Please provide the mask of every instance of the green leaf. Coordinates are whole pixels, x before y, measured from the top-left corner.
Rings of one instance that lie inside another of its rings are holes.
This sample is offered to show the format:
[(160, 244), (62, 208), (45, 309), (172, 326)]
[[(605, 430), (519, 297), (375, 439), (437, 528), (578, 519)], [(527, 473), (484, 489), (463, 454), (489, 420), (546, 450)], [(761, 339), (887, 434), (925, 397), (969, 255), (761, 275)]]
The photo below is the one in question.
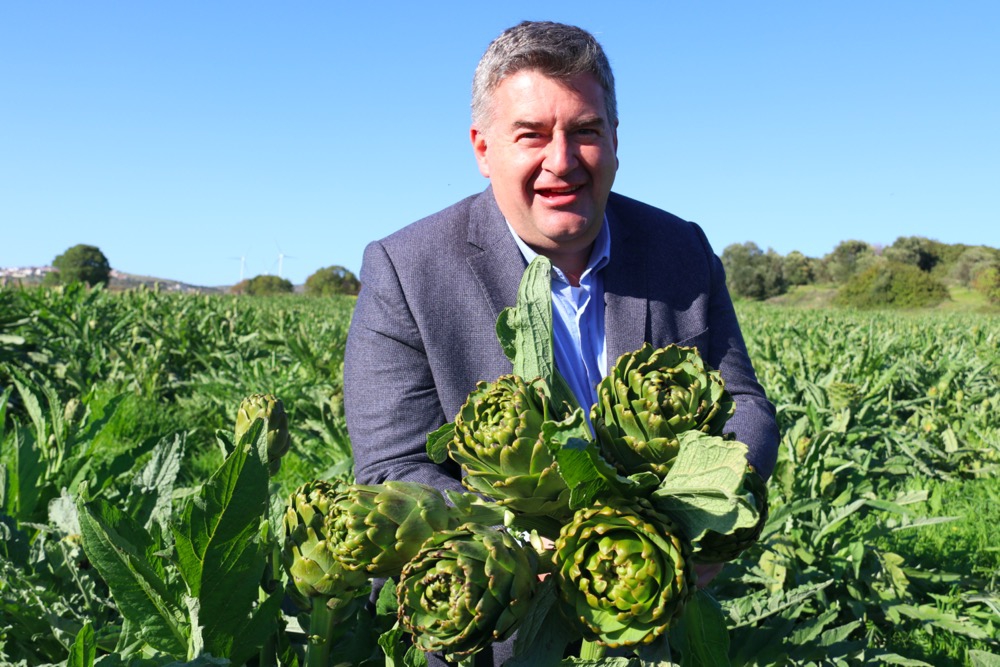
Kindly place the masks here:
[(250, 428), (233, 453), (208, 480), (197, 497), (188, 502), (178, 525), (174, 527), (178, 565), (190, 596), (197, 599), (205, 649), (214, 655), (229, 655), (241, 630), (249, 621), (266, 562), (261, 530), (265, 526), (268, 503), (268, 473), (260, 452), (266, 450), (266, 433), (263, 429), (263, 420), (257, 420)]
[(152, 456), (133, 481), (126, 503), (130, 514), (138, 522), (148, 527), (151, 521), (155, 521), (165, 528), (172, 511), (171, 503), (173, 490), (180, 468), (184, 447), (184, 437), (179, 434), (171, 438), (163, 437), (154, 448)]
[(1000, 655), (989, 653), (979, 650), (969, 649), (967, 653), (967, 657), (972, 667), (1000, 667)]
[(546, 256), (538, 255), (529, 265), (521, 277), (515, 311), (506, 318), (515, 331), (515, 357), (513, 363), (514, 374), (526, 379), (541, 377), (551, 386), (555, 367), (553, 347), (553, 326), (551, 300), (551, 262)]
[(506, 667), (543, 667), (558, 664), (564, 653), (568, 643), (578, 638), (579, 634), (568, 625), (556, 602), (555, 584), (551, 576), (539, 585), (531, 608), (519, 627), (517, 636), (514, 642), (513, 657), (505, 663)]
[(134, 523), (130, 517), (100, 498), (89, 503), (77, 502), (84, 550), (88, 558), (107, 583), (122, 615), (136, 624), (144, 639), (154, 648), (174, 656), (185, 656), (190, 630), (175, 591), (171, 591), (164, 577), (162, 564), (151, 555), (159, 548), (141, 526)]
[(555, 430), (555, 426), (542, 425), (546, 439), (560, 446), (555, 451), (560, 473), (571, 491), (570, 505), (573, 510), (592, 505), (597, 497), (627, 497), (646, 496), (659, 482), (655, 474), (638, 474), (627, 477), (620, 476), (616, 469), (603, 458), (596, 443), (590, 439), (589, 429), (583, 421), (583, 410), (578, 410), (569, 418), (580, 421), (580, 432), (547, 433)]
[(743, 492), (742, 483), (747, 468), (746, 457), (747, 448), (745, 444), (709, 435), (696, 431), (686, 431), (679, 436), (680, 448), (674, 463), (669, 472), (653, 495), (654, 505), (682, 525), (689, 539), (696, 540), (708, 529), (725, 534), (737, 528), (751, 526), (758, 520), (754, 500)]
[(448, 458), (448, 444), (454, 437), (454, 432), (455, 428), (454, 423), (450, 422), (445, 424), (427, 436), (427, 452), (430, 459), (435, 463), (442, 463)]
[(72, 646), (66, 663), (66, 667), (93, 667), (96, 657), (97, 643), (94, 631), (90, 623), (87, 621), (77, 634)]
[(670, 637), (681, 654), (680, 667), (725, 667), (730, 664), (729, 655), (730, 640), (725, 617), (718, 602), (706, 590), (699, 590), (684, 607), (684, 611), (676, 625), (670, 630)]

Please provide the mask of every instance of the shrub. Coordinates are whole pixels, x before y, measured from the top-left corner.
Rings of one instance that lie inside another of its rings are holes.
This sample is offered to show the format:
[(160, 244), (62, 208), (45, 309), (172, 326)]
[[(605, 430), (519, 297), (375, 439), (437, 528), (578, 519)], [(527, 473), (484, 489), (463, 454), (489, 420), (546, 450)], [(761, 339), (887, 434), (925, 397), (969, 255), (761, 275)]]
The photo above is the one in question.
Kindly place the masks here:
[(838, 292), (834, 303), (861, 308), (897, 307), (902, 308), (915, 308), (935, 305), (948, 298), (948, 290), (943, 284), (915, 266), (891, 261), (878, 261), (848, 281)]
[(318, 270), (308, 277), (305, 283), (305, 292), (310, 295), (325, 296), (337, 294), (347, 294), (356, 295), (360, 288), (360, 282), (354, 274), (344, 267), (335, 265)]
[(245, 280), (233, 287), (232, 292), (239, 294), (244, 294), (258, 296), (291, 293), (295, 290), (291, 282), (286, 279), (272, 275), (260, 275), (248, 280)]

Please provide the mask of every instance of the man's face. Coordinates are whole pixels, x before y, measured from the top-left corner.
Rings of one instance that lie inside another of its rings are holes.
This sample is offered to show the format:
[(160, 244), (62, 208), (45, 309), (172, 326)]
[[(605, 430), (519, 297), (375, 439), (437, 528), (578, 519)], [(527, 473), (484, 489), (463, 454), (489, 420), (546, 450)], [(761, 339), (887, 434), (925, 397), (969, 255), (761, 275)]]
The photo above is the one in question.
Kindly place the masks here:
[(602, 89), (596, 78), (589, 74), (579, 75), (564, 82), (531, 70), (523, 70), (503, 80), (494, 92), (492, 115), (486, 127), (472, 127), (471, 138), (481, 173), (490, 179), (499, 208), (515, 231), (528, 245), (554, 259), (561, 254), (579, 254), (589, 250), (602, 224), (605, 206), (617, 171), (617, 129), (607, 117)]

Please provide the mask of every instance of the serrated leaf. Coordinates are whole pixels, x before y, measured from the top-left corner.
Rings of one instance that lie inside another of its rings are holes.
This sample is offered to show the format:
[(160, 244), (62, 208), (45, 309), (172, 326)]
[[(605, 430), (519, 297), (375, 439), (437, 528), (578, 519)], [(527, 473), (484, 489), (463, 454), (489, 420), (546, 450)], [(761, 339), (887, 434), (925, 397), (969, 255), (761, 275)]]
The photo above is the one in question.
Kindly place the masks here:
[(165, 528), (172, 512), (172, 493), (180, 469), (184, 446), (184, 437), (178, 433), (173, 438), (163, 437), (153, 449), (152, 456), (133, 481), (126, 503), (130, 513), (136, 521), (148, 527), (153, 520)]
[(102, 500), (98, 499), (88, 503), (79, 502), (78, 506), (84, 550), (88, 558), (107, 583), (122, 615), (138, 625), (143, 638), (154, 648), (174, 656), (185, 656), (190, 631), (184, 610), (179, 606), (175, 591), (171, 591), (163, 577), (162, 564), (150, 562), (151, 554), (158, 548), (150, 536), (127, 515)]
[(265, 565), (265, 549), (260, 536), (262, 525), (266, 525), (268, 501), (268, 472), (259, 452), (266, 451), (266, 433), (263, 429), (263, 420), (256, 420), (231, 455), (203, 486), (199, 495), (188, 503), (174, 532), (178, 565), (190, 595), (198, 600), (205, 648), (214, 655), (229, 655), (242, 627), (248, 623)]

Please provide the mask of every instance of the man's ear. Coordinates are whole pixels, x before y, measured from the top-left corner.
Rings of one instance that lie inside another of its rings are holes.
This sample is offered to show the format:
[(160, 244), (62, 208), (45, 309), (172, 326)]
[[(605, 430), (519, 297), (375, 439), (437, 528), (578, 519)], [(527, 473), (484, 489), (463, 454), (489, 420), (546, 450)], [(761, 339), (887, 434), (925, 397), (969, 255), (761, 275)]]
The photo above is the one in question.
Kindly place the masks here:
[(478, 167), (481, 173), (484, 177), (489, 178), (490, 176), (487, 153), (487, 139), (485, 134), (473, 126), (470, 130), (470, 137)]

